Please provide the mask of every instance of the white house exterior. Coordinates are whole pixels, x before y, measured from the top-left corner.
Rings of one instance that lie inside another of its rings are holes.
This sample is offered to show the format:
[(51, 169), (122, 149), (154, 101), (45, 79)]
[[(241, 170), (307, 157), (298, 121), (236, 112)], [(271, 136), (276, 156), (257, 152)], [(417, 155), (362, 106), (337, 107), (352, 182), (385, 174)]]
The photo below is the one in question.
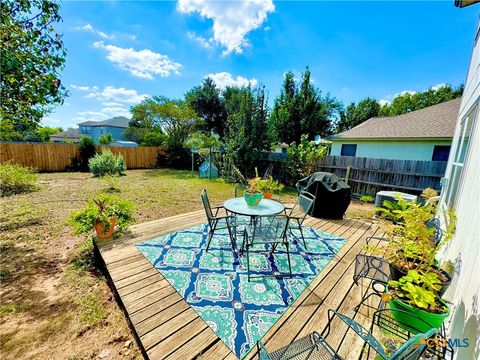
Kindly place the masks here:
[(457, 120), (461, 99), (455, 99), (397, 116), (387, 117), (374, 117), (348, 130), (331, 137), (332, 144), (330, 155), (339, 156), (350, 156), (385, 159), (433, 161), (447, 161)]
[(441, 206), (445, 209), (453, 205), (457, 218), (457, 227), (454, 239), (446, 246), (442, 255), (442, 260), (450, 260), (454, 262), (456, 270), (452, 284), (445, 295), (446, 299), (452, 302), (452, 314), (450, 319), (447, 323), (449, 339), (468, 339), (469, 347), (455, 347), (455, 359), (480, 359), (480, 123), (479, 119), (480, 109), (480, 22), (477, 28), (470, 65), (461, 104), (445, 176), (441, 199)]

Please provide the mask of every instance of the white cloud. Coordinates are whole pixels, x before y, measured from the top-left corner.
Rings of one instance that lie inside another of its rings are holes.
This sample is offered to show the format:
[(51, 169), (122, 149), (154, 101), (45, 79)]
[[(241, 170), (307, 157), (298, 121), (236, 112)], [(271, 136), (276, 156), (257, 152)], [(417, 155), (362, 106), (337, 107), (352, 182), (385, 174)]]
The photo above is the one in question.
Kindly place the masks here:
[(94, 47), (102, 49), (108, 52), (107, 59), (114, 63), (123, 70), (127, 71), (134, 76), (149, 79), (153, 79), (155, 75), (159, 75), (162, 77), (166, 77), (173, 73), (176, 74), (180, 74), (181, 64), (174, 62), (166, 55), (156, 53), (148, 49), (145, 49), (137, 51), (132, 48), (123, 48), (113, 45), (105, 45), (103, 41), (94, 42)]
[(100, 31), (96, 29), (90, 24), (87, 24), (81, 27), (75, 27), (74, 30), (79, 31), (83, 31), (92, 33), (96, 34), (101, 37), (107, 39), (114, 39), (115, 37), (114, 35), (110, 35), (104, 32)]
[(378, 103), (382, 106), (390, 104), (390, 101), (386, 99), (380, 99), (379, 101), (378, 99)]
[(96, 86), (91, 87), (89, 86), (81, 86), (72, 84), (72, 85), (69, 86), (73, 89), (74, 89), (82, 91), (86, 91), (90, 92), (94, 91), (98, 91), (98, 87)]
[(208, 39), (208, 40), (200, 36), (199, 36), (193, 32), (187, 32), (187, 34), (188, 38), (197, 42), (203, 47), (209, 49), (213, 48), (213, 41), (212, 39)]
[(179, 12), (187, 14), (197, 13), (201, 16), (213, 20), (213, 41), (225, 47), (224, 54), (228, 54), (234, 52), (239, 54), (242, 53), (244, 48), (250, 45), (246, 37), (249, 32), (258, 28), (267, 20), (267, 14), (276, 10), (272, 0), (260, 0), (224, 1), (213, 2), (206, 0), (178, 0), (177, 4), (177, 8)]
[(264, 32), (265, 31), (267, 32), (271, 30), (271, 27), (269, 26), (265, 26), (264, 28)]
[(236, 86), (240, 87), (249, 85), (255, 88), (258, 84), (258, 80), (254, 78), (250, 79), (245, 78), (241, 76), (238, 76), (234, 79), (231, 73), (225, 72), (215, 73), (215, 74), (211, 73), (206, 75), (205, 78), (208, 77), (212, 79), (219, 88), (223, 89), (229, 86)]
[(436, 91), (440, 89), (449, 86), (445, 83), (441, 83), (436, 85), (435, 85), (431, 87), (431, 91), (432, 90)]
[(85, 86), (71, 85), (72, 88), (80, 90), (87, 92), (85, 96), (87, 98), (94, 98), (102, 101), (104, 106), (122, 106), (122, 104), (130, 104), (139, 103), (149, 96), (146, 94), (139, 94), (136, 90), (132, 89), (127, 89), (123, 87), (116, 88), (112, 86), (105, 86), (101, 92), (98, 86)]
[(417, 93), (416, 91), (410, 90), (404, 90), (398, 93), (393, 96), (394, 98), (398, 96), (409, 94), (409, 95), (413, 95)]

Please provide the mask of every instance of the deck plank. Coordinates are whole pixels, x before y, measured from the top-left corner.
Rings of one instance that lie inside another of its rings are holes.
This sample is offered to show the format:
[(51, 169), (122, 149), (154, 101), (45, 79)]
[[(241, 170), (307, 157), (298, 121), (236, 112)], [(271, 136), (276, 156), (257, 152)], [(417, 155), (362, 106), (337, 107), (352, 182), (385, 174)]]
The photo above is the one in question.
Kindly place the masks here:
[[(141, 346), (150, 359), (189, 359), (198, 357), (202, 359), (238, 359), (235, 355), (217, 336), (189, 305), (138, 250), (134, 245), (139, 242), (206, 222), (203, 210), (189, 213), (132, 226), (130, 234), (121, 239), (110, 241), (95, 241), (96, 246), (117, 294)], [(327, 220), (308, 217), (303, 224), (347, 239), (347, 243), (343, 247), (292, 305), (287, 310), (267, 333), (262, 340), (269, 350), (274, 350), (314, 330), (321, 331), (326, 323), (326, 312), (329, 306), (342, 311), (347, 311), (354, 306), (359, 299), (352, 282), (353, 262), (356, 254), (362, 251), (366, 236), (370, 236), (376, 233), (377, 227), (360, 219)], [(338, 345), (356, 340), (348, 334), (337, 341)], [(346, 353), (350, 355), (358, 355), (362, 345), (356, 349)], [(250, 359), (256, 357), (256, 348), (245, 358)], [(362, 322), (368, 320), (368, 316), (358, 315)]]

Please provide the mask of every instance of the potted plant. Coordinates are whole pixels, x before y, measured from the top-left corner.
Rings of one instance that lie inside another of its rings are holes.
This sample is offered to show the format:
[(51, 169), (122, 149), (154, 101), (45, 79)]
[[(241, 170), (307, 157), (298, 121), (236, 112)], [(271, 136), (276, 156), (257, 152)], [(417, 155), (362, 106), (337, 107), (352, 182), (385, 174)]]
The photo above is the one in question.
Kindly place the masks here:
[(72, 211), (68, 222), (73, 228), (76, 235), (84, 233), (90, 233), (94, 228), (98, 238), (106, 238), (111, 237), (116, 229), (118, 233), (122, 232), (133, 220), (134, 204), (130, 201), (125, 199), (121, 199), (113, 195), (101, 194), (97, 198), (87, 201), (86, 207), (80, 210)]
[(455, 216), (452, 209), (448, 211), (449, 223), (445, 231), (442, 232), (442, 239), (438, 242), (435, 237), (435, 228), (429, 225), (436, 213), (436, 206), (428, 202), (421, 204), (406, 201), (398, 197), (398, 206), (393, 210), (384, 210), (383, 213), (387, 218), (395, 218), (396, 221), (392, 224), (388, 225), (387, 236), (389, 243), (386, 248), (376, 248), (368, 247), (375, 253), (379, 254), (384, 251), (384, 257), (389, 262), (391, 279), (398, 280), (407, 274), (409, 270), (416, 270), (424, 273), (433, 272), (437, 274), (439, 279), (443, 285), (440, 291), (442, 295), (452, 280), (449, 273), (439, 268), (435, 258), (441, 247), (451, 240), (453, 236), (455, 228)]
[(392, 316), (408, 330), (415, 332), (425, 332), (432, 328), (440, 328), (444, 321), (450, 314), (450, 309), (446, 302), (441, 299), (438, 293), (442, 285), (440, 280), (437, 274), (432, 272), (426, 273), (422, 273), (415, 270), (409, 270), (407, 274), (398, 280), (390, 280), (388, 284), (386, 293), (382, 299), (388, 302), (389, 306), (392, 311)]
[(258, 177), (256, 177), (249, 180), (248, 181), (248, 186), (244, 193), (244, 198), (248, 206), (256, 206), (259, 204), (263, 197), (263, 193), (258, 189), (258, 184), (261, 179)]
[(270, 175), (267, 179), (262, 179), (258, 181), (257, 186), (258, 189), (263, 192), (263, 197), (267, 199), (271, 199), (274, 192), (282, 190), (285, 186), (277, 181), (279, 180), (274, 180)]

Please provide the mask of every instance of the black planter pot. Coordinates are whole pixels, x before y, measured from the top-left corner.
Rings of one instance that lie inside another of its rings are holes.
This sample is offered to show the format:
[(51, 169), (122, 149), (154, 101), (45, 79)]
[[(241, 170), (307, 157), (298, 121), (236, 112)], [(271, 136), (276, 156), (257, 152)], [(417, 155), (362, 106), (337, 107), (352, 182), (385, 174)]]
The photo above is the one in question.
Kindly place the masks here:
[[(452, 281), (452, 278), (449, 273), (448, 273), (442, 269), (440, 269), (435, 265), (433, 265), (433, 269), (437, 270), (442, 273), (442, 274), (447, 280), (442, 283), (442, 287), (437, 293), (439, 297), (442, 297), (450, 285)], [(394, 280), (397, 281), (408, 273), (400, 269), (389, 263), (390, 273), (390, 280)]]

